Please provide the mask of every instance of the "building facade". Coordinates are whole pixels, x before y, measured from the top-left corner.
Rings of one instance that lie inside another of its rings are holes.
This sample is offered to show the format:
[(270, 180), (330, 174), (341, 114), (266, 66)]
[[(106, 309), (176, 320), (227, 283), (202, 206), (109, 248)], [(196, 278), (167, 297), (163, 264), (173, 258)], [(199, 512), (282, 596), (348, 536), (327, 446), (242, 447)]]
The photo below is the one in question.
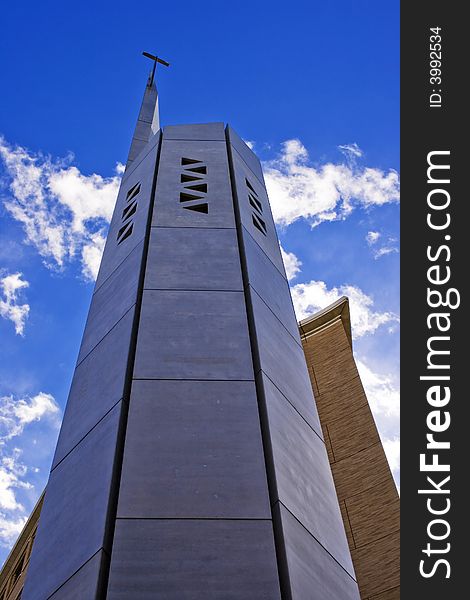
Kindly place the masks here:
[(148, 83), (111, 224), (92, 300), (44, 500), (39, 524), (21, 600), (150, 599), (357, 600), (359, 596), (355, 573), (305, 359), (259, 161), (231, 127), (218, 123), (159, 127), (156, 88)]

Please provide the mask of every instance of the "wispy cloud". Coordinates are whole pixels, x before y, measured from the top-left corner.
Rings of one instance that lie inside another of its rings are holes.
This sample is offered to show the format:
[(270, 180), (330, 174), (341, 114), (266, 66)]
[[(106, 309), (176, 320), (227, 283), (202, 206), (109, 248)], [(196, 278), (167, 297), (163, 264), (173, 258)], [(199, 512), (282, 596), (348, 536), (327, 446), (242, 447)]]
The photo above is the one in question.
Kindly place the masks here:
[(356, 143), (347, 144), (338, 146), (338, 149), (345, 155), (348, 160), (354, 160), (363, 156), (363, 152)]
[(27, 490), (32, 487), (30, 483), (24, 480), (28, 470), (26, 466), (20, 460), (21, 452), (18, 448), (14, 448), (9, 455), (5, 456), (3, 450), (0, 460), (0, 546), (9, 547), (15, 540), (22, 529), (27, 519), (25, 512), (25, 507), (17, 500), (17, 493), (19, 489)]
[(357, 367), (372, 411), (377, 424), (388, 461), (396, 482), (399, 487), (400, 465), (400, 439), (398, 434), (400, 426), (400, 398), (399, 387), (392, 375), (377, 373), (366, 364), (366, 358), (356, 359)]
[(393, 253), (399, 253), (398, 245), (398, 241), (396, 237), (389, 236), (384, 237), (380, 232), (373, 231), (369, 231), (366, 236), (367, 243), (371, 249), (375, 260), (381, 257)]
[(298, 257), (293, 253), (285, 251), (281, 244), (280, 248), (282, 257), (288, 280), (290, 281), (296, 277), (301, 270), (302, 263)]
[[(346, 164), (327, 163), (319, 166), (309, 165), (309, 154), (298, 138), (283, 142), (281, 154), (274, 160), (264, 163), (265, 177), (272, 209), (276, 223), (281, 226), (287, 226), (301, 218), (306, 220), (314, 227), (323, 222), (344, 219), (357, 207), (369, 208), (399, 201), (399, 177), (397, 172), (393, 170), (386, 172), (376, 168), (358, 166), (355, 162), (348, 159)], [(361, 151), (356, 145), (350, 145), (342, 147), (357, 157)]]
[(307, 283), (300, 283), (291, 287), (291, 291), (297, 318), (301, 320), (324, 308), (337, 300), (342, 296), (348, 296), (350, 304), (351, 322), (353, 336), (357, 338), (374, 333), (378, 328), (387, 324), (393, 328), (399, 321), (399, 317), (395, 313), (387, 311), (383, 312), (375, 311), (373, 298), (362, 291), (359, 287), (347, 284), (336, 287), (328, 288), (325, 282), (313, 280)]
[(383, 445), (386, 456), (391, 470), (394, 476), (398, 489), (400, 488), (400, 437), (394, 437), (392, 438), (386, 438), (382, 440)]
[(0, 510), (0, 544), (5, 547), (8, 548), (13, 544), (18, 537), (22, 530), (27, 520), (27, 516), (22, 516), (10, 518), (6, 516)]
[(0, 447), (13, 438), (22, 434), (25, 427), (32, 422), (46, 418), (57, 426), (60, 422), (60, 410), (54, 398), (51, 394), (41, 392), (32, 397), (16, 398), (12, 395), (0, 397)]
[(29, 287), (29, 282), (21, 278), (23, 273), (18, 273), (8, 274), (0, 278), (0, 288), (3, 298), (0, 298), (0, 316), (10, 321), (14, 324), (16, 334), (23, 336), (24, 334), (25, 323), (30, 310), (30, 305), (26, 303), (20, 304), (19, 297), (22, 289)]
[(399, 391), (391, 376), (387, 376), (376, 373), (370, 368), (366, 364), (363, 360), (358, 359), (356, 362), (362, 382), (367, 391), (368, 399), (374, 413), (383, 415), (387, 417), (398, 417), (400, 413), (400, 404)]
[(27, 509), (19, 498), (19, 491), (32, 490), (33, 486), (28, 479), (31, 472), (36, 472), (38, 468), (29, 466), (23, 460), (21, 447), (22, 443), (21, 437), (25, 429), (35, 423), (49, 431), (57, 432), (60, 422), (61, 412), (53, 396), (43, 392), (34, 395), (18, 398), (12, 395), (0, 397), (0, 545), (7, 547), (14, 541), (27, 519)]
[(2, 456), (0, 463), (0, 510), (9, 511), (24, 511), (24, 506), (18, 501), (14, 489), (23, 488), (29, 489), (32, 485), (21, 479), (27, 474), (27, 468), (20, 460), (21, 451), (17, 448), (14, 448), (12, 453), (8, 456)]
[(105, 239), (107, 226), (111, 218), (120, 182), (121, 165), (117, 166), (116, 176), (106, 178), (96, 174), (85, 176), (72, 163), (73, 157), (69, 156), (61, 160), (54, 160), (49, 156), (30, 152), (19, 146), (11, 146), (0, 136), (0, 156), (3, 160), (10, 193), (4, 201), (5, 207), (12, 217), (23, 226), (27, 242), (36, 248), (47, 266), (56, 269), (63, 269), (66, 263), (78, 257), (80, 261), (84, 278), (90, 280), (95, 280)]
[(371, 246), (377, 243), (381, 236), (380, 232), (373, 231), (369, 231), (366, 236), (366, 240), (369, 246)]

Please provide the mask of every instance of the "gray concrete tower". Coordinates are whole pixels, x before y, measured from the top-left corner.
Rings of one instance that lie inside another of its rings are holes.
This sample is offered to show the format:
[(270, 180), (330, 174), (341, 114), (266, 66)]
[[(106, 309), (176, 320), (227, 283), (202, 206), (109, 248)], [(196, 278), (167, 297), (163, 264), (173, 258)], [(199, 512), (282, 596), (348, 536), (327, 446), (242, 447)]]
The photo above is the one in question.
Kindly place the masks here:
[(116, 204), (82, 342), (47, 489), (22, 600), (74, 600), (106, 598), (110, 600), (358, 600), (359, 594), (305, 361), (260, 164), (256, 156), (229, 126), (218, 123), (172, 126), (158, 130), (157, 92), (153, 84), (147, 87)]

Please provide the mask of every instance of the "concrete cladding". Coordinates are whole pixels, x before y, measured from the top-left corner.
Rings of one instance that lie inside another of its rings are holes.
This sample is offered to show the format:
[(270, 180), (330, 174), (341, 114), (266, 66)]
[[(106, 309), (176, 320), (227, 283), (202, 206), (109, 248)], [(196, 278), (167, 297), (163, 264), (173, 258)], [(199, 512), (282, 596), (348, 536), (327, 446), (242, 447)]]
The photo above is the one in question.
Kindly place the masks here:
[(360, 597), (297, 326), (259, 160), (230, 127), (213, 123), (167, 127), (140, 145), (123, 178), (87, 322), (52, 469), (22, 600), (45, 600), (49, 598), (203, 600), (356, 600)]

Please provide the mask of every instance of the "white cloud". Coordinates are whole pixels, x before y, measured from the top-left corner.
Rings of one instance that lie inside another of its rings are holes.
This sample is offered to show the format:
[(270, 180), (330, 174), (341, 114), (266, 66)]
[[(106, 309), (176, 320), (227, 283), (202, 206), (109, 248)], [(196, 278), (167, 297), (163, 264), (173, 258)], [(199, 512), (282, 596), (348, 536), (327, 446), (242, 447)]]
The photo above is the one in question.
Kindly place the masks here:
[(396, 240), (392, 238), (390, 238), (390, 243), (382, 246), (374, 251), (373, 255), (376, 260), (386, 255), (399, 252), (398, 247), (394, 244)]
[(22, 224), (28, 242), (36, 247), (47, 266), (58, 269), (63, 269), (66, 263), (77, 257), (81, 260), (83, 277), (90, 280), (96, 277), (98, 257), (102, 251), (108, 223), (111, 218), (117, 195), (123, 166), (119, 162), (116, 167), (117, 176), (105, 178), (96, 174), (85, 176), (74, 166), (69, 165), (73, 157), (60, 161), (53, 161), (50, 157), (31, 153), (23, 148), (10, 146), (4, 139), (0, 137), (0, 154), (6, 167), (11, 195), (3, 203), (12, 217)]
[(17, 272), (0, 278), (0, 286), (3, 296), (0, 300), (0, 316), (13, 322), (16, 334), (23, 336), (24, 332), (25, 322), (28, 316), (31, 307), (27, 303), (21, 304), (18, 301), (18, 296), (20, 291), (25, 288), (29, 287), (29, 283), (22, 278), (22, 273)]
[(358, 370), (368, 398), (371, 409), (375, 415), (383, 415), (386, 417), (398, 417), (400, 413), (400, 400), (399, 391), (391, 376), (380, 375), (372, 371), (363, 361), (358, 359), (356, 362)]
[(395, 324), (399, 322), (399, 317), (394, 313), (373, 311), (374, 300), (362, 291), (359, 287), (347, 284), (329, 289), (325, 282), (312, 280), (308, 283), (300, 283), (291, 287), (291, 291), (297, 318), (301, 320), (326, 307), (337, 300), (342, 296), (348, 296), (350, 304), (351, 324), (353, 337), (358, 338), (367, 334), (372, 334), (380, 327), (390, 323)]
[(120, 162), (117, 162), (116, 165), (115, 170), (118, 176), (119, 175), (123, 175), (125, 171), (126, 167), (126, 165)]
[(383, 444), (384, 450), (391, 470), (396, 480), (399, 479), (400, 467), (400, 438), (396, 437), (390, 439), (384, 439)]
[[(317, 167), (308, 164), (309, 155), (306, 149), (298, 139), (292, 139), (283, 143), (281, 154), (277, 159), (264, 163), (265, 178), (272, 209), (276, 223), (281, 226), (287, 226), (304, 217), (313, 227), (325, 221), (332, 221), (346, 218), (356, 206), (367, 208), (399, 201), (399, 177), (396, 171), (390, 170), (386, 173), (377, 168), (359, 167), (350, 160), (345, 164), (327, 163)], [(350, 153), (352, 148), (357, 154), (360, 150), (348, 145)]]
[(302, 263), (294, 253), (286, 252), (281, 245), (280, 248), (282, 257), (286, 272), (287, 277), (289, 281), (295, 278), (300, 271)]
[(5, 547), (10, 547), (16, 540), (23, 528), (27, 520), (27, 516), (23, 516), (10, 518), (0, 511), (0, 544)]
[(17, 448), (13, 448), (9, 455), (2, 454), (0, 461), (0, 546), (9, 548), (21, 531), (27, 519), (25, 508), (17, 497), (18, 490), (29, 490), (33, 487), (29, 482), (24, 479), (28, 471), (27, 467), (20, 461), (21, 451)]
[(363, 156), (363, 152), (362, 151), (357, 144), (358, 143), (353, 143), (351, 144), (341, 145), (337, 148), (349, 159), (355, 159), (359, 158)]
[[(15, 490), (19, 488), (24, 488), (29, 489), (32, 485), (21, 479), (27, 474), (27, 468), (24, 464), (20, 462), (21, 451), (15, 447), (9, 456), (3, 456), (0, 462), (0, 509), (3, 511), (24, 511), (24, 507), (17, 499)], [(5, 519), (6, 512), (4, 512), (3, 515)]]
[(26, 426), (35, 421), (46, 418), (58, 428), (60, 421), (60, 409), (53, 396), (47, 393), (41, 392), (32, 397), (27, 396), (23, 398), (17, 399), (12, 395), (0, 397), (0, 447), (7, 441), (21, 434)]
[(88, 243), (82, 247), (81, 257), (82, 265), (82, 271), (86, 279), (91, 281), (95, 281), (97, 277), (106, 240), (105, 234), (99, 232), (90, 235)]
[(397, 244), (398, 240), (391, 236), (387, 236), (386, 241), (381, 244), (377, 243), (384, 238), (380, 232), (369, 231), (366, 236), (366, 240), (369, 246), (371, 247), (373, 255), (376, 260), (381, 257), (393, 253), (397, 253), (399, 252)]
[(371, 246), (377, 243), (377, 242), (381, 236), (380, 232), (373, 231), (369, 231), (366, 236), (366, 240), (369, 246)]
[(22, 461), (22, 451), (13, 444), (21, 445), (18, 439), (23, 433), (26, 427), (39, 422), (57, 431), (60, 421), (60, 410), (53, 396), (43, 392), (31, 397), (16, 398), (12, 395), (0, 397), (0, 541), (0, 545), (8, 546), (13, 542), (25, 523), (27, 516), (25, 507), (19, 499), (18, 494), (21, 490), (32, 490), (33, 486), (28, 479), (28, 474), (39, 472), (36, 466), (29, 467)]
[(400, 424), (400, 395), (398, 385), (391, 374), (384, 374), (375, 372), (366, 364), (365, 358), (355, 360), (368, 401), (376, 422), (388, 461), (398, 487), (400, 476), (400, 439), (398, 435)]
[(254, 150), (255, 144), (255, 142), (254, 141), (244, 140), (245, 144), (252, 150)]

